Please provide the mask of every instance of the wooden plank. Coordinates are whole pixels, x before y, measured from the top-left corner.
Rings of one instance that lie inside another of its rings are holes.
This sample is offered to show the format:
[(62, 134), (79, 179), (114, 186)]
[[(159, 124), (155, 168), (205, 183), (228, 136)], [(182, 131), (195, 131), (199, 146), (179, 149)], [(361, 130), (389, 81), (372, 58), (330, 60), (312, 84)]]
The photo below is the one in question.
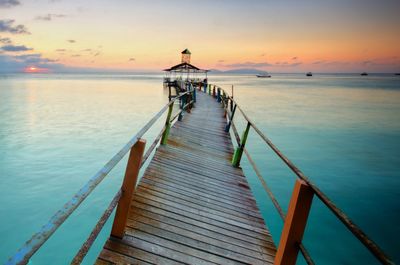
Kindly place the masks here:
[(232, 216), (228, 215), (217, 215), (201, 209), (197, 209), (189, 207), (183, 206), (178, 203), (149, 195), (149, 194), (138, 193), (134, 196), (146, 200), (152, 200), (158, 203), (163, 207), (165, 205), (174, 207), (182, 209), (186, 212), (188, 212), (211, 219), (217, 220), (223, 222), (244, 228), (253, 231), (261, 233), (268, 234), (264, 228), (252, 222), (244, 220), (240, 220), (236, 219)]
[(126, 233), (122, 239), (112, 238), (108, 239), (97, 261), (98, 262), (146, 264), (273, 264), (276, 252), (276, 247), (260, 213), (242, 169), (232, 167), (231, 162), (234, 150), (230, 135), (224, 131), (226, 124), (223, 108), (214, 99), (202, 93), (198, 93), (196, 106), (189, 115), (185, 115), (182, 121), (176, 123), (171, 127), (166, 145), (158, 147), (133, 196), (125, 229)]
[[(101, 253), (95, 264), (99, 265), (106, 264), (133, 264), (144, 265), (153, 264), (141, 260), (139, 259), (124, 255), (117, 252), (106, 249), (104, 249)], [(135, 255), (138, 256), (140, 255)]]
[(157, 170), (152, 170), (152, 168), (146, 173), (145, 177), (151, 176), (156, 178), (159, 177), (165, 177), (188, 183), (192, 185), (196, 184), (198, 187), (207, 188), (220, 192), (224, 193), (226, 196), (242, 198), (248, 201), (254, 201), (250, 190), (244, 186), (241, 185), (242, 181), (236, 183), (226, 182), (226, 185), (223, 186), (224, 182), (214, 178), (210, 178), (206, 175), (198, 173), (186, 172), (180, 172), (172, 169), (167, 165), (156, 162), (152, 165), (158, 166)]
[(244, 214), (259, 218), (262, 218), (260, 212), (255, 208), (251, 209), (246, 207), (241, 207), (241, 205), (232, 205), (229, 200), (224, 199), (216, 197), (211, 198), (205, 194), (201, 194), (194, 192), (187, 192), (178, 188), (180, 187), (175, 188), (157, 183), (153, 181), (149, 181), (148, 179), (142, 179), (143, 183), (142, 183), (141, 187), (172, 195), (173, 196), (178, 196), (184, 199), (194, 202), (202, 203), (203, 202), (207, 203), (221, 207)]
[(170, 258), (164, 257), (167, 255), (161, 255), (167, 251), (166, 249), (158, 245), (153, 246), (147, 242), (135, 239), (131, 241), (124, 240), (120, 240), (113, 238), (107, 241), (104, 248), (113, 252), (117, 253), (122, 254), (123, 262), (117, 264), (131, 264), (131, 258), (141, 260), (150, 263), (155, 264), (159, 264), (176, 265), (182, 263), (173, 259), (173, 255), (170, 256)]
[(195, 200), (175, 194), (166, 191), (160, 192), (156, 189), (149, 189), (143, 186), (145, 185), (140, 185), (138, 192), (142, 194), (148, 194), (155, 197), (172, 202), (178, 203), (182, 206), (186, 206), (195, 209), (201, 210), (211, 214), (234, 219), (238, 221), (251, 223), (256, 226), (264, 228), (264, 221), (261, 217), (261, 214), (256, 217), (249, 214), (244, 214), (238, 211), (233, 210), (214, 204), (207, 202), (203, 202)]
[(167, 215), (178, 216), (182, 218), (178, 220), (185, 220), (185, 218), (189, 222), (197, 221), (213, 227), (218, 230), (221, 229), (228, 231), (230, 233), (238, 234), (238, 236), (243, 237), (249, 236), (249, 237), (260, 240), (272, 241), (269, 232), (265, 230), (265, 233), (248, 229), (232, 224), (225, 222), (225, 220), (217, 220), (188, 212), (177, 208), (166, 205), (161, 204), (155, 201), (142, 199), (143, 198), (137, 197), (133, 203), (132, 208), (136, 207), (144, 209), (158, 213), (162, 213)]
[[(231, 244), (224, 244), (220, 241), (218, 246), (210, 239), (194, 232), (190, 232), (179, 228), (154, 221), (150, 219), (147, 219), (142, 222), (134, 222), (133, 227), (132, 225), (133, 230), (127, 229), (128, 235), (134, 235), (135, 230), (143, 230), (163, 238), (168, 238), (194, 248), (199, 249), (240, 262), (250, 264), (263, 264), (263, 260), (261, 253), (253, 251), (253, 252), (235, 246)], [(268, 260), (271, 262), (274, 260)]]
[(238, 203), (243, 203), (244, 206), (249, 207), (255, 207), (255, 203), (254, 198), (241, 196), (244, 194), (236, 194), (235, 192), (229, 191), (229, 186), (227, 183), (227, 188), (225, 189), (214, 184), (210, 184), (204, 181), (201, 181), (200, 176), (198, 179), (182, 178), (179, 177), (178, 174), (165, 174), (165, 172), (154, 172), (154, 173), (148, 170), (144, 179), (147, 179), (157, 181), (164, 181), (167, 183), (172, 183), (184, 187), (188, 187), (189, 189), (198, 190), (207, 194), (212, 194), (216, 196), (222, 197)]
[(144, 232), (140, 230), (134, 230), (134, 236), (131, 237), (127, 236), (126, 241), (134, 237), (155, 244), (159, 244), (165, 246), (173, 250), (184, 253), (189, 256), (195, 257), (203, 260), (204, 259), (213, 263), (220, 264), (242, 264), (217, 255), (196, 249), (191, 246), (184, 245), (170, 240), (170, 238), (166, 239), (161, 237), (158, 234), (156, 235), (149, 233)]
[(256, 249), (263, 253), (269, 254), (269, 252), (260, 247), (270, 248), (268, 249), (276, 250), (272, 242), (260, 241), (257, 243), (258, 247), (254, 248), (254, 245), (249, 244), (241, 238), (229, 236), (217, 232), (188, 223), (184, 222), (179, 219), (176, 219), (161, 215), (156, 214), (149, 211), (136, 208), (136, 215), (141, 216), (158, 221), (158, 222), (170, 225), (180, 227), (178, 228), (184, 229), (188, 231), (196, 231), (196, 233), (200, 234), (214, 240), (223, 242), (235, 245), (240, 247), (245, 248), (252, 250)]

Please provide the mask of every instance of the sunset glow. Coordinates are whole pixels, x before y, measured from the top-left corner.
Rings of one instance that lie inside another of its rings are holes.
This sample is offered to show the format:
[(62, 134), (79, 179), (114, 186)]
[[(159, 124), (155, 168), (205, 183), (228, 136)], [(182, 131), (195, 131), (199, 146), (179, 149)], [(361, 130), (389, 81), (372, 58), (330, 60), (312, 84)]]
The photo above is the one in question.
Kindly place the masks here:
[(26, 67), (24, 70), (25, 73), (45, 73), (49, 72), (49, 70), (44, 68), (40, 68), (33, 66), (28, 66), (30, 67)]
[(188, 47), (193, 53), (192, 62), (204, 68), (225, 70), (240, 68), (256, 68), (274, 72), (358, 72), (363, 71), (386, 72), (400, 72), (400, 35), (398, 31), (400, 1), (386, 0), (377, 2), (372, 0), (336, 1), (307, 0), (302, 2), (292, 1), (204, 1), (200, 2), (186, 1), (127, 1), (106, 2), (77, 1), (21, 0), (19, 4), (0, 9), (1, 25), (0, 37), (2, 48), (0, 62), (16, 60), (14, 69), (25, 69), (32, 62), (43, 68), (48, 68), (55, 72), (93, 69), (135, 71), (147, 70), (158, 71), (179, 61), (179, 52)]

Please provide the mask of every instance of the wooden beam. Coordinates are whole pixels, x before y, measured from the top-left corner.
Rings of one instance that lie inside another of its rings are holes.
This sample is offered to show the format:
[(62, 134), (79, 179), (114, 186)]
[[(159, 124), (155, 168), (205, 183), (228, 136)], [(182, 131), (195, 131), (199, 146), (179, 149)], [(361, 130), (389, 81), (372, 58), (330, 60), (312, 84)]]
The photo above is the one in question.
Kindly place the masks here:
[(171, 117), (174, 103), (169, 106), (169, 108), (165, 124), (165, 130), (162, 136), (161, 143), (161, 145), (165, 145), (167, 142), (168, 137), (171, 125)]
[(309, 185), (305, 181), (298, 179), (295, 184), (289, 206), (289, 209), (285, 221), (276, 256), (274, 261), (274, 265), (294, 265), (296, 262), (300, 244), (304, 233), (313, 197), (313, 191)]
[(234, 153), (232, 160), (232, 165), (235, 167), (239, 167), (240, 165), (240, 163), (247, 139), (249, 132), (251, 124), (248, 122), (245, 130), (243, 133), (239, 147), (237, 147)]
[(137, 181), (137, 179), (144, 151), (146, 142), (144, 139), (139, 139), (138, 141), (131, 149), (123, 182), (121, 189), (122, 191), (122, 195), (119, 201), (114, 219), (111, 235), (115, 237), (122, 238), (124, 234), (126, 224), (131, 201), (132, 201), (132, 197)]

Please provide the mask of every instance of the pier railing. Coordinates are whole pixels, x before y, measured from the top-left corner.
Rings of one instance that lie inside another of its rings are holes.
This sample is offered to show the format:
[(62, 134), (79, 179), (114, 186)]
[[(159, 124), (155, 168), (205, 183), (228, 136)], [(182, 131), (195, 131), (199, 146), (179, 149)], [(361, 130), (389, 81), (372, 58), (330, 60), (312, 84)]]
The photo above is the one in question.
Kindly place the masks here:
[[(117, 192), (91, 232), (89, 236), (75, 256), (70, 264), (80, 264), (84, 258), (113, 211), (117, 207), (112, 228), (111, 235), (122, 238), (128, 214), (129, 204), (136, 185), (139, 171), (153, 152), (157, 145), (166, 143), (171, 125), (177, 119), (182, 120), (184, 111), (189, 112), (195, 102), (196, 91), (191, 87), (190, 91), (181, 93), (171, 100), (145, 124), (143, 128), (116, 154), (59, 210), (55, 213), (45, 225), (36, 233), (8, 260), (7, 265), (18, 264), (27, 264), (30, 259), (51, 236), (78, 207), (122, 159), (129, 152), (130, 152), (123, 182), (121, 189)], [(158, 120), (168, 109), (165, 124), (147, 151), (144, 153), (146, 141), (142, 138), (145, 134)], [(179, 100), (180, 110), (172, 117), (174, 103)]]
[[(382, 250), (341, 210), (284, 155), (265, 135), (246, 114), (233, 98), (223, 89), (214, 85), (197, 85), (199, 89), (215, 97), (224, 107), (227, 120), (225, 131), (229, 132), (231, 127), (238, 145), (234, 153), (232, 161), (232, 166), (239, 167), (244, 152), (254, 171), (278, 212), (284, 223), (284, 227), (275, 260), (275, 264), (295, 264), (298, 252), (300, 251), (308, 264), (315, 264), (306, 248), (301, 241), (305, 228), (313, 197), (317, 197), (382, 264), (394, 264)], [(49, 221), (22, 246), (9, 260), (6, 264), (27, 264), (29, 260), (35, 253), (77, 208), (121, 160), (126, 154), (130, 152), (123, 182), (121, 188), (115, 195), (86, 240), (70, 264), (80, 264), (115, 208), (117, 207), (111, 233), (115, 237), (123, 237), (128, 210), (138, 177), (138, 173), (155, 149), (158, 144), (166, 144), (170, 128), (176, 119), (182, 120), (184, 111), (189, 111), (196, 100), (196, 89), (191, 90), (180, 94), (163, 107), (119, 152), (110, 159), (101, 170), (97, 173), (58, 211), (51, 217)], [(263, 177), (255, 162), (246, 148), (246, 143), (251, 128), (264, 142), (289, 168), (298, 177), (286, 215)], [(165, 124), (149, 148), (145, 151), (146, 141), (142, 138), (145, 134), (159, 119), (168, 110)], [(235, 114), (239, 111), (247, 122), (242, 136), (240, 137), (234, 121)], [(172, 117), (174, 104), (178, 99), (180, 103), (180, 110)]]
[[(306, 225), (308, 216), (311, 206), (313, 197), (317, 197), (345, 226), (369, 251), (381, 264), (395, 264), (373, 240), (368, 237), (342, 210), (338, 207), (298, 168), (285, 156), (245, 113), (232, 96), (219, 86), (207, 84), (198, 89), (215, 97), (218, 102), (220, 102), (225, 110), (225, 114), (227, 121), (225, 131), (229, 132), (231, 126), (238, 145), (234, 153), (232, 161), (232, 166), (239, 167), (243, 153), (245, 154), (249, 162), (284, 223), (280, 241), (274, 264), (295, 264), (299, 250), (308, 264), (315, 264), (306, 248), (302, 242), (302, 238)], [(287, 166), (298, 178), (295, 185), (289, 205), (288, 212), (286, 215), (272, 191), (267, 184), (255, 162), (245, 147), (250, 129), (253, 129), (261, 139)], [(247, 123), (241, 138), (234, 122), (234, 116), (238, 109)]]

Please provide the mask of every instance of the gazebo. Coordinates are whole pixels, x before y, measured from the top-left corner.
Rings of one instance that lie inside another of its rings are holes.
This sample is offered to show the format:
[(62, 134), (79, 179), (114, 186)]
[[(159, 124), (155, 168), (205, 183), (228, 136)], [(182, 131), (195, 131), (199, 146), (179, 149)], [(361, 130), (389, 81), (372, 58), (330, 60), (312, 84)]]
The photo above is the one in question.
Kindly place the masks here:
[[(181, 52), (181, 63), (171, 67), (163, 70), (166, 74), (164, 78), (164, 87), (169, 87), (169, 97), (170, 99), (175, 96), (182, 92), (186, 91), (192, 88), (201, 86), (203, 83), (207, 83), (207, 74), (210, 70), (201, 69), (195, 66), (190, 63), (191, 53), (187, 48)], [(199, 78), (199, 74), (206, 74), (202, 79)], [(175, 93), (172, 93), (171, 88), (175, 88)]]

